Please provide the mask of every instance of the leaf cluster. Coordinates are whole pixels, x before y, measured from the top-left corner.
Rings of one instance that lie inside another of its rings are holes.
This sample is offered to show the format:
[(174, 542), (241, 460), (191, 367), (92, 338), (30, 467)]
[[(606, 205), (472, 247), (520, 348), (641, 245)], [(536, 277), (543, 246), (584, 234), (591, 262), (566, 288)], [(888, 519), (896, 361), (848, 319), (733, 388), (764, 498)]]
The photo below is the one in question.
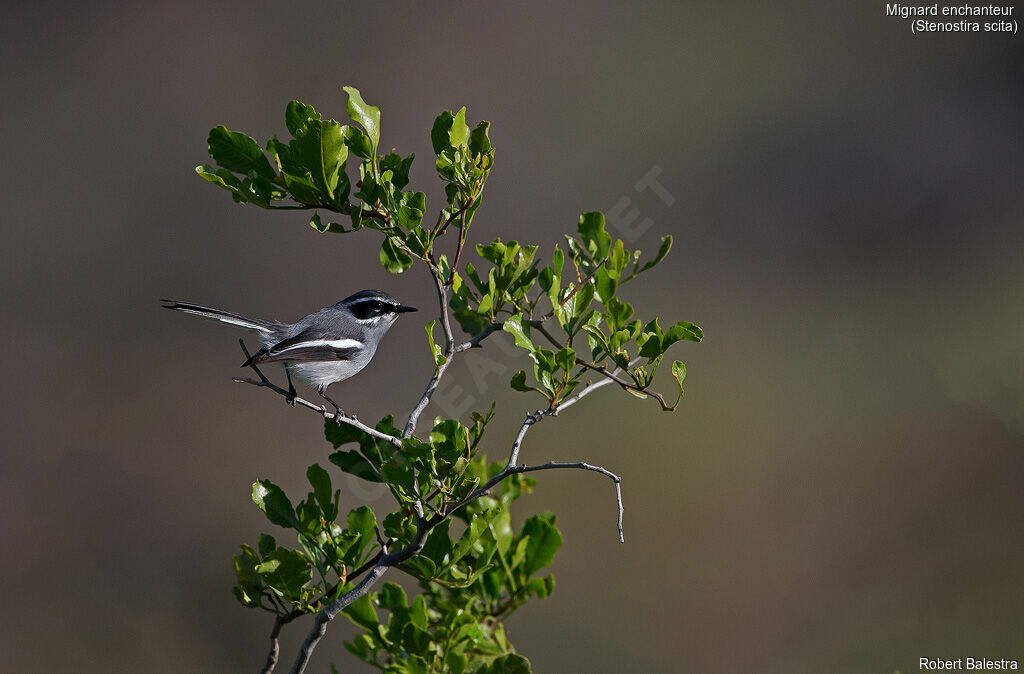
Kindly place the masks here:
[[(286, 108), (285, 121), (290, 138), (285, 141), (274, 135), (262, 146), (250, 136), (219, 125), (210, 131), (206, 149), (216, 165), (202, 164), (195, 169), (201, 177), (231, 193), (234, 200), (267, 209), (315, 209), (309, 224), (318, 231), (345, 234), (365, 228), (380, 231), (384, 237), (379, 254), (380, 263), (392, 273), (404, 272), (417, 258), (428, 259), (436, 239), (453, 226), (459, 231), (461, 246), (481, 200), (481, 194), (494, 160), (494, 150), (488, 136), (489, 122), (481, 122), (471, 129), (467, 124), (465, 107), (453, 114), (447, 110), (436, 118), (430, 135), (438, 174), (444, 183), (447, 202), (434, 225), (424, 224), (426, 197), (424, 192), (406, 190), (414, 154), (379, 153), (381, 110), (366, 103), (355, 87), (343, 87), (348, 96), (347, 112), (353, 125), (325, 118), (312, 106), (293, 99)], [(349, 226), (337, 220), (334, 213), (349, 217)], [(321, 209), (330, 215), (325, 221), (320, 214)], [(351, 162), (353, 178), (347, 174)]]

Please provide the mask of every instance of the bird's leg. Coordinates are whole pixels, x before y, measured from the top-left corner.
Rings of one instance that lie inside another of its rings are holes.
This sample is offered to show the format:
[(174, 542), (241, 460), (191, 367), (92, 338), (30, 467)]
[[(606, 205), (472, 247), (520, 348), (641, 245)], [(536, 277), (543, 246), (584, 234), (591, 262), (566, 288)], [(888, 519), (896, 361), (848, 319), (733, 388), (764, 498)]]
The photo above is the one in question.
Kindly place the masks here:
[(288, 404), (294, 407), (297, 393), (292, 381), (289, 368), (286, 365), (285, 370), (288, 383), (288, 392), (285, 397), (286, 404)]
[(340, 417), (345, 415), (345, 413), (339, 405), (326, 394), (326, 386), (317, 388), (319, 395), (336, 408), (335, 409), (335, 421), (339, 424), (341, 424)]

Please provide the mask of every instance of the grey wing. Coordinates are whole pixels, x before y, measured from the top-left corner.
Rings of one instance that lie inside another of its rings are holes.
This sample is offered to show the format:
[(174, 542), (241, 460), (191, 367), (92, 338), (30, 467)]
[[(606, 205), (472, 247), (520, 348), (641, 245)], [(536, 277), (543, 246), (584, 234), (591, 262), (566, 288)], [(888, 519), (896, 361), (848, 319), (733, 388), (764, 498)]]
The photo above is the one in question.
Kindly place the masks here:
[(297, 334), (260, 350), (246, 364), (255, 363), (293, 361), (337, 361), (352, 360), (364, 347), (363, 343), (355, 339), (339, 339), (318, 327), (311, 326)]

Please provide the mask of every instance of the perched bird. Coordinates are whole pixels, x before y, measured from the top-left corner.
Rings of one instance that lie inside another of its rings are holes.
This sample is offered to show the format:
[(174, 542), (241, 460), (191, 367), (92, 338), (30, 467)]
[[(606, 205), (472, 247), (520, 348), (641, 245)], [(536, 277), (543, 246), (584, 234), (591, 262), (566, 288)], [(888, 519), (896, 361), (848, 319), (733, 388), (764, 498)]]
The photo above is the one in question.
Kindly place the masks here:
[(380, 341), (396, 320), (399, 314), (418, 310), (402, 304), (388, 293), (378, 290), (362, 290), (331, 306), (319, 310), (291, 323), (251, 318), (234, 313), (194, 304), (164, 300), (166, 308), (196, 315), (255, 331), (262, 345), (241, 367), (270, 362), (282, 362), (289, 380), (288, 402), (294, 401), (296, 392), (292, 383), (292, 376), (315, 387), (319, 395), (334, 406), (337, 413), (343, 414), (342, 408), (327, 395), (327, 388), (333, 383), (347, 379), (363, 369), (373, 357)]

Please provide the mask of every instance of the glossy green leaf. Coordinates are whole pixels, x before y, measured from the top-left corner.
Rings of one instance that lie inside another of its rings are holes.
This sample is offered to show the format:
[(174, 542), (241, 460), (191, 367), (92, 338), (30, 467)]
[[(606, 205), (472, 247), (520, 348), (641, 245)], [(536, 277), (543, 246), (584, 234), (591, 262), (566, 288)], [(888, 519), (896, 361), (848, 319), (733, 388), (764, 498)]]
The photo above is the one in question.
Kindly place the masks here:
[(321, 510), (325, 513), (330, 513), (333, 504), (332, 493), (332, 486), (330, 476), (327, 471), (318, 464), (314, 463), (307, 470), (307, 478), (313, 489), (313, 494)]
[(381, 265), (390, 272), (395, 274), (403, 272), (411, 267), (413, 262), (412, 258), (401, 249), (397, 239), (393, 236), (389, 236), (384, 239), (379, 254), (379, 258)]
[(298, 522), (295, 511), (289, 499), (281, 489), (268, 480), (261, 480), (254, 483), (252, 487), (252, 499), (266, 515), (269, 521), (276, 525), (288, 528), (297, 528)]
[(287, 105), (285, 118), (286, 126), (293, 137), (298, 137), (304, 133), (310, 121), (319, 121), (321, 118), (320, 114), (311, 106), (296, 100), (293, 100)]
[(574, 350), (569, 347), (565, 347), (555, 353), (555, 359), (557, 366), (566, 372), (571, 372), (575, 364), (576, 355)]
[(410, 605), (410, 620), (414, 626), (423, 631), (427, 631), (429, 626), (425, 598), (421, 595), (416, 597)]
[(375, 150), (369, 137), (359, 129), (353, 126), (343, 125), (341, 131), (343, 141), (348, 149), (355, 155), (363, 159), (371, 159)]
[(450, 146), (450, 134), (454, 119), (452, 113), (448, 111), (444, 111), (436, 118), (431, 131), (431, 139), (432, 145), (435, 155), (441, 155), (442, 151)]
[(297, 600), (301, 597), (304, 586), (312, 580), (312, 570), (308, 560), (302, 553), (284, 548), (278, 548), (266, 556), (260, 564), (256, 566), (255, 571), (263, 578), (267, 585), (288, 599)]
[(333, 120), (325, 120), (310, 123), (305, 132), (295, 140), (299, 154), (311, 173), (315, 183), (327, 192), (329, 198), (333, 199), (334, 191), (338, 184), (341, 169), (347, 157), (348, 150), (342, 139), (340, 124)]
[(639, 269), (638, 273), (652, 268), (665, 259), (671, 249), (673, 243), (673, 239), (671, 235), (667, 235), (662, 237), (660, 246), (655, 258), (651, 261), (648, 262)]
[(697, 342), (703, 341), (703, 332), (699, 327), (686, 321), (680, 321), (666, 331), (662, 340), (662, 347), (663, 351), (676, 342), (682, 340)]
[(449, 531), (451, 520), (447, 518), (434, 528), (429, 534), (420, 555), (428, 558), (432, 561), (439, 567), (445, 563), (445, 559), (451, 552), (451, 543)]
[(459, 147), (467, 145), (470, 137), (470, 130), (465, 120), (466, 112), (466, 108), (462, 107), (455, 115), (449, 133), (449, 141), (451, 146), (455, 147)]
[(495, 659), (485, 670), (485, 674), (530, 674), (532, 670), (529, 661), (524, 657), (518, 654), (511, 653)]
[(378, 147), (380, 132), (380, 112), (379, 108), (366, 104), (357, 88), (346, 86), (342, 89), (349, 95), (347, 110), (350, 117), (362, 126), (371, 141), (373, 148)]
[(562, 537), (555, 524), (555, 516), (549, 512), (540, 515), (536, 515), (528, 519), (524, 524), (522, 530), (522, 535), (527, 541), (524, 560), (522, 566), (523, 573), (528, 577), (532, 575), (537, 571), (551, 564), (557, 551), (562, 544)]
[(241, 545), (242, 552), (233, 558), (234, 567), (238, 584), (234, 589), (235, 596), (244, 606), (253, 607), (259, 606), (259, 601), (261, 582), (255, 569), (261, 561), (252, 548), (246, 545)]
[(602, 212), (587, 212), (580, 215), (578, 226), (578, 230), (582, 240), (595, 260), (599, 261), (609, 254), (611, 247), (611, 237), (605, 230), (605, 218)]
[(686, 367), (684, 363), (678, 360), (673, 362), (671, 369), (672, 374), (676, 381), (678, 386), (679, 397), (681, 398), (683, 394), (683, 382), (686, 376)]
[(342, 613), (357, 625), (363, 628), (375, 634), (379, 625), (379, 620), (369, 594), (365, 594), (354, 601), (341, 611)]
[(444, 364), (447, 360), (442, 351), (441, 346), (435, 343), (432, 331), (436, 321), (432, 319), (425, 327), (428, 339), (428, 343), (432, 357), (435, 363), (435, 366), (439, 367)]
[(277, 547), (276, 541), (273, 536), (266, 534), (260, 534), (258, 538), (258, 548), (260, 556), (265, 557)]
[(208, 151), (211, 157), (222, 167), (241, 174), (252, 172), (267, 178), (275, 178), (276, 174), (259, 144), (244, 133), (230, 131), (221, 124), (211, 130), (208, 139)]
[(523, 392), (528, 392), (536, 389), (527, 385), (526, 382), (526, 375), (525, 371), (520, 370), (513, 375), (510, 382), (510, 386), (515, 390)]
[(532, 350), (535, 348), (529, 334), (529, 327), (521, 314), (517, 314), (506, 319), (503, 326), (503, 331), (513, 335), (516, 345), (525, 349)]
[(474, 155), (486, 155), (493, 149), (488, 135), (490, 123), (486, 121), (481, 121), (472, 131), (469, 143), (469, 148)]
[(367, 506), (362, 506), (349, 512), (347, 519), (347, 531), (359, 536), (358, 542), (353, 546), (356, 550), (361, 551), (368, 545), (376, 541), (376, 535), (377, 527), (375, 513)]

